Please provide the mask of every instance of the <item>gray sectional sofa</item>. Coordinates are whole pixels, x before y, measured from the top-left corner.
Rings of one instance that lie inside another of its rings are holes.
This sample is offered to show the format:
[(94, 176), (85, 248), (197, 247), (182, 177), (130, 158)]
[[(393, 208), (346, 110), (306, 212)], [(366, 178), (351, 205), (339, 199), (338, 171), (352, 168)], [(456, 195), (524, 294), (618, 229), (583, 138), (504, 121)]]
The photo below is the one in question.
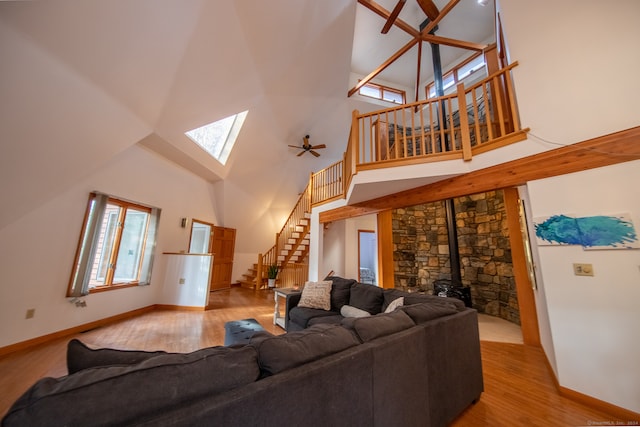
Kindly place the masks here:
[[(403, 294), (406, 304), (388, 313), (328, 320), (336, 314), (309, 316), (303, 329), (292, 306), (289, 312), (293, 327), (302, 329), (277, 336), (259, 332), (247, 345), (205, 348), (189, 354), (91, 349), (74, 339), (68, 345), (69, 375), (61, 378), (44, 378), (32, 386), (12, 407), (2, 420), (2, 426), (64, 425), (69, 426), (119, 425), (170, 426), (354, 426), (446, 426), (481, 395), (483, 384), (476, 311), (449, 301), (430, 298), (414, 304), (410, 295)], [(347, 287), (345, 279), (335, 278), (334, 300)], [(350, 282), (349, 293), (358, 286), (369, 286), (354, 292), (370, 292), (375, 287)], [(310, 320), (325, 316), (325, 323)]]

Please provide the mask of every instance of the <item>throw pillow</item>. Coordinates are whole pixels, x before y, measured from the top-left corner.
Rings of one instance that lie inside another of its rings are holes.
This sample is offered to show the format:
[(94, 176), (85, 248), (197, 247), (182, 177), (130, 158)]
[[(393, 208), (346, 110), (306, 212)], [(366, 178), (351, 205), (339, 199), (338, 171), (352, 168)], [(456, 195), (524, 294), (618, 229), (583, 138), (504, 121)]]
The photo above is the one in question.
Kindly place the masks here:
[(351, 286), (357, 281), (353, 279), (347, 279), (337, 276), (328, 276), (323, 280), (328, 280), (332, 281), (331, 298), (331, 310), (339, 312), (342, 306), (349, 303), (350, 291)]
[(329, 281), (311, 282), (309, 281), (305, 283), (298, 306), (302, 307), (320, 309), (328, 311), (331, 309), (331, 301), (330, 294), (333, 282)]
[(348, 305), (343, 305), (340, 311), (341, 315), (346, 318), (351, 317), (356, 318), (367, 317), (372, 315), (368, 312), (364, 310), (359, 309), (359, 308)]
[(128, 365), (135, 364), (156, 356), (168, 354), (163, 351), (148, 352), (144, 351), (122, 350), (107, 348), (94, 349), (90, 348), (80, 341), (76, 339), (72, 339), (68, 344), (67, 349), (67, 364), (69, 375), (81, 370), (89, 368), (114, 365)]
[(373, 285), (357, 283), (352, 285), (350, 294), (349, 305), (365, 310), (372, 314), (376, 314), (381, 313), (384, 298), (383, 295), (383, 289)]
[(389, 304), (384, 312), (385, 313), (389, 313), (393, 312), (395, 309), (404, 305), (404, 297), (399, 297), (394, 300)]

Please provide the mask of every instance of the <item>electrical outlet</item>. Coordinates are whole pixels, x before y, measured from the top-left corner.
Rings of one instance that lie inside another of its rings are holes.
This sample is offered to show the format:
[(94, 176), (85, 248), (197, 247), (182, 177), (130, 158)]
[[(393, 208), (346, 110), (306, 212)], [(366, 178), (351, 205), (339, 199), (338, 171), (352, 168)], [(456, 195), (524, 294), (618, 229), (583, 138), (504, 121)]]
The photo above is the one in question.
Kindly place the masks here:
[(594, 273), (592, 264), (574, 263), (573, 265), (574, 273), (575, 275), (580, 276), (594, 276)]
[(25, 319), (30, 319), (34, 317), (35, 315), (35, 308), (31, 309), (27, 309), (25, 317)]
[(185, 284), (185, 280), (184, 278), (180, 278), (179, 280), (179, 284)]

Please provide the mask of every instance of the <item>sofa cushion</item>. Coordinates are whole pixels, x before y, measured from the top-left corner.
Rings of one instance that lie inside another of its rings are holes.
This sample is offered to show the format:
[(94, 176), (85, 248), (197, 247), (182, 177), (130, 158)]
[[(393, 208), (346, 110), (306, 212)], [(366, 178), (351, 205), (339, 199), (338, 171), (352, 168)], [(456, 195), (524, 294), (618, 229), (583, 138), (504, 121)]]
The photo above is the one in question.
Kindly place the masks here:
[(341, 277), (335, 276), (329, 276), (324, 279), (332, 281), (331, 298), (331, 310), (339, 313), (342, 306), (349, 303), (350, 293), (350, 289), (353, 284), (357, 281), (353, 279), (346, 279)]
[(150, 352), (144, 351), (122, 350), (107, 348), (92, 349), (77, 339), (72, 339), (67, 346), (67, 368), (70, 375), (81, 370), (89, 368), (113, 365), (130, 365), (135, 364), (156, 356), (169, 354), (167, 352), (161, 351)]
[(322, 317), (329, 317), (338, 315), (335, 312), (318, 309), (307, 308), (305, 307), (296, 306), (289, 311), (289, 321), (301, 326), (301, 327), (306, 328), (309, 324), (310, 320), (315, 318)]
[(399, 297), (394, 300), (385, 308), (384, 313), (388, 313), (392, 312), (398, 308), (403, 306), (404, 304), (404, 297)]
[(384, 311), (390, 303), (399, 297), (404, 297), (404, 305), (410, 305), (425, 302), (430, 302), (436, 304), (442, 304), (446, 305), (453, 304), (460, 311), (464, 310), (465, 306), (464, 302), (455, 298), (448, 298), (425, 294), (407, 292), (397, 289), (384, 289), (383, 302), (382, 310)]
[(377, 314), (382, 312), (382, 305), (384, 300), (383, 293), (383, 289), (373, 285), (356, 283), (351, 286), (350, 294), (349, 305), (365, 310), (372, 314)]
[(315, 282), (307, 281), (304, 286), (298, 306), (298, 307), (302, 307), (320, 309), (329, 311), (331, 308), (331, 303), (330, 294), (332, 286), (332, 281), (325, 281)]
[(457, 313), (458, 311), (453, 304), (446, 305), (440, 304), (421, 303), (419, 304), (407, 305), (399, 308), (398, 310), (405, 312), (416, 324), (421, 324), (437, 318)]
[(309, 319), (307, 326), (312, 326), (318, 324), (329, 324), (340, 325), (344, 318), (342, 315), (333, 313), (332, 311), (333, 315), (327, 316), (320, 316)]
[(377, 338), (389, 335), (409, 328), (415, 326), (413, 320), (403, 311), (398, 310), (387, 314), (380, 314), (373, 316), (361, 318), (345, 318), (342, 324), (346, 327), (354, 330), (362, 342), (367, 342)]
[(259, 375), (256, 350), (251, 347), (236, 348), (212, 347), (185, 354), (168, 354), (155, 356), (137, 364), (126, 366), (112, 366), (84, 369), (66, 377), (41, 379), (19, 398), (10, 409), (3, 421), (3, 426), (49, 425), (53, 423), (57, 425), (128, 425), (141, 422), (163, 408), (177, 406), (193, 400), (223, 392), (255, 381)]
[(266, 375), (278, 373), (344, 350), (359, 344), (358, 340), (352, 332), (338, 325), (326, 324), (316, 324), (302, 331), (290, 332), (286, 334), (262, 340), (257, 346), (259, 366)]
[(359, 308), (348, 305), (343, 305), (340, 311), (340, 314), (344, 317), (351, 317), (355, 318), (366, 317), (371, 316), (371, 315), (368, 311), (359, 309)]

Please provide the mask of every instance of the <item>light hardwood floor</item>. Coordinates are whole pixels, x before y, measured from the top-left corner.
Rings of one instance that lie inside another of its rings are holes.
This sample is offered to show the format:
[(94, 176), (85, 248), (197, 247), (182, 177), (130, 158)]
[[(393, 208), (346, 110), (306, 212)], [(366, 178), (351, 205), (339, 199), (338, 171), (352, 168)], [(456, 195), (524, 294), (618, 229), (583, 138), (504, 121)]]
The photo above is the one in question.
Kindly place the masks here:
[[(66, 374), (66, 344), (74, 336), (90, 346), (125, 349), (162, 350), (177, 352), (189, 352), (203, 347), (224, 344), (224, 322), (246, 318), (256, 318), (270, 333), (279, 334), (285, 332), (273, 324), (273, 291), (253, 291), (239, 288), (211, 293), (211, 309), (205, 312), (156, 310), (137, 317), (6, 355), (0, 358), (0, 414), (5, 414), (13, 402), (33, 383), (44, 376), (62, 376)], [(558, 394), (540, 349), (517, 344), (484, 341), (481, 343), (485, 389), (479, 402), (469, 407), (452, 425), (457, 427), (474, 426), (580, 426), (606, 422), (627, 421), (567, 399)]]

